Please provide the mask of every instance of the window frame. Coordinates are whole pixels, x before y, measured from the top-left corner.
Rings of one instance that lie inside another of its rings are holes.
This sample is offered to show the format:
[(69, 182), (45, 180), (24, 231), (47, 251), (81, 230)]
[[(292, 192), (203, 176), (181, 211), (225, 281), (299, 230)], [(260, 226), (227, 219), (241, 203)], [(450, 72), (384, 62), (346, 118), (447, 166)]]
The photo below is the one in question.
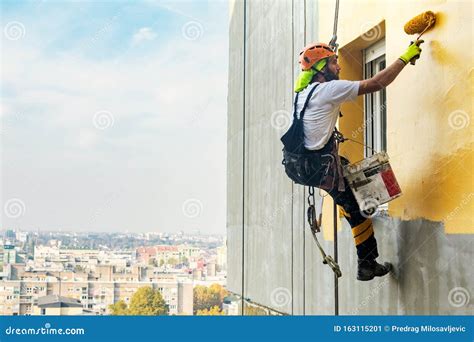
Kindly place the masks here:
[[(387, 151), (387, 144), (386, 95), (386, 89), (373, 93), (364, 95), (364, 144), (366, 145), (364, 149), (364, 159), (374, 154), (373, 150), (378, 151)], [(371, 78), (378, 72), (384, 69), (386, 65), (385, 39), (383, 38), (367, 48), (363, 52), (363, 73), (365, 79)]]

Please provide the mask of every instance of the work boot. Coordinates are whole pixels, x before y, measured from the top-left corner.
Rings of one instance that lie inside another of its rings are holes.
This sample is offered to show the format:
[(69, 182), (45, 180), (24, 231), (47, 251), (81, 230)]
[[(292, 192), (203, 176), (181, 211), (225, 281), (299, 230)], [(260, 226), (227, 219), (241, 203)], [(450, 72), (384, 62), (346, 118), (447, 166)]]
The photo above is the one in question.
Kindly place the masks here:
[(383, 265), (376, 262), (376, 260), (363, 260), (359, 259), (358, 264), (357, 279), (361, 281), (365, 281), (372, 280), (376, 276), (380, 277), (386, 275), (391, 271), (392, 267), (391, 263), (385, 262)]

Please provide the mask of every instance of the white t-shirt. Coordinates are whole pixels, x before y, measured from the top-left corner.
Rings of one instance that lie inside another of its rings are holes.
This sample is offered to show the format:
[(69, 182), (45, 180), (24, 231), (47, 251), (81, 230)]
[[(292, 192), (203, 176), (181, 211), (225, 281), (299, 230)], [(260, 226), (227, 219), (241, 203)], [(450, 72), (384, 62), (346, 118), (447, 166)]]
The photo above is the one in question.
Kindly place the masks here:
[[(323, 148), (330, 138), (334, 130), (339, 114), (340, 106), (342, 102), (352, 101), (357, 97), (359, 88), (359, 81), (335, 80), (327, 82), (320, 83), (312, 95), (305, 112), (303, 119), (305, 148), (309, 150), (317, 150)], [(298, 118), (305, 101), (310, 91), (318, 83), (314, 83), (309, 85), (302, 91), (298, 94), (297, 111)]]

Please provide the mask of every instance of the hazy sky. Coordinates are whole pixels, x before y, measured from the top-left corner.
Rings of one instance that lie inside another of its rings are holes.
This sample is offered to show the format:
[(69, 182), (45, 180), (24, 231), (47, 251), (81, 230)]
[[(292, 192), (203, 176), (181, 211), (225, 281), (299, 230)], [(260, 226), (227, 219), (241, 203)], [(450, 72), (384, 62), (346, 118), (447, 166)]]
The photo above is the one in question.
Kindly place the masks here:
[(1, 177), (2, 228), (96, 231), (192, 231), (197, 229), (211, 233), (225, 233), (226, 182), (226, 117), (228, 53), (228, 5), (226, 1), (77, 1), (1, 1), (1, 139), (2, 154)]

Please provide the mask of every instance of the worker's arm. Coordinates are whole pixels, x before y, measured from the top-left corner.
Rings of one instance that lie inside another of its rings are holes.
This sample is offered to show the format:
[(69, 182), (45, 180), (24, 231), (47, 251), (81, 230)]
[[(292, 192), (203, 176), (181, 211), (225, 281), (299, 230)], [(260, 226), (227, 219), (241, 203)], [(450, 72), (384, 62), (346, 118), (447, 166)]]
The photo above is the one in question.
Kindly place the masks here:
[(383, 70), (379, 72), (373, 77), (369, 79), (360, 81), (358, 95), (361, 95), (378, 91), (384, 88), (390, 84), (398, 75), (405, 66), (406, 64), (399, 59), (398, 59), (392, 64)]
[(358, 95), (361, 95), (378, 91), (388, 86), (398, 75), (408, 62), (414, 58), (418, 58), (421, 52), (419, 46), (423, 41), (420, 40), (410, 45), (406, 52), (398, 59), (388, 67), (383, 70), (379, 72), (373, 77), (369, 79), (360, 81)]

